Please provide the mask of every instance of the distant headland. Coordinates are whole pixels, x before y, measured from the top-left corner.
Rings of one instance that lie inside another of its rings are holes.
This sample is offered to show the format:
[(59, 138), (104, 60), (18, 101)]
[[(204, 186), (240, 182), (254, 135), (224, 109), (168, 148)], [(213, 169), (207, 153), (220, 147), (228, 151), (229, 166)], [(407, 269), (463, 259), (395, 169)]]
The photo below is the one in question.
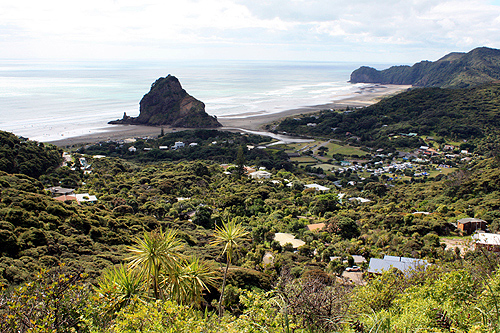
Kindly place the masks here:
[(492, 82), (500, 80), (500, 50), (484, 47), (479, 47), (467, 53), (454, 52), (449, 54), (434, 62), (428, 61), (422, 61), (411, 66), (393, 66), (387, 69), (380, 71), (374, 68), (363, 66), (352, 72), (350, 78), (350, 83), (373, 83), (386, 84), (409, 85), (420, 87), (446, 87), (459, 88), (472, 87), (480, 84)]
[(183, 128), (214, 128), (222, 126), (213, 115), (211, 116), (206, 113), (204, 103), (189, 95), (182, 87), (178, 79), (175, 76), (169, 75), (167, 77), (159, 78), (153, 83), (149, 92), (144, 96), (140, 102), (140, 113), (138, 117), (131, 117), (124, 114), (123, 118), (115, 121), (110, 121), (109, 124), (127, 124), (136, 125), (159, 126), (165, 125)]

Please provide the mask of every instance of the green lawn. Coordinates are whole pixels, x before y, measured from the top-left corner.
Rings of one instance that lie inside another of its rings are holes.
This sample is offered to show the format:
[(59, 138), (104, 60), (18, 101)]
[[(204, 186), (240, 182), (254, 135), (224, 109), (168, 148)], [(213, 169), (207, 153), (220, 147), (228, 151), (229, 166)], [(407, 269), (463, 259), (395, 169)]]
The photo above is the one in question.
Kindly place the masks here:
[(313, 163), (317, 163), (317, 160), (309, 156), (302, 156), (298, 157), (294, 157), (290, 158), (290, 161), (295, 162), (302, 163), (306, 163), (308, 164)]
[(330, 142), (325, 146), (328, 148), (327, 156), (331, 156), (334, 154), (350, 155), (354, 155), (363, 156), (368, 154), (368, 153), (356, 147), (348, 145), (340, 145), (336, 143)]
[(331, 164), (317, 164), (319, 165), (315, 165), (315, 167), (318, 167), (324, 170), (324, 171), (328, 171), (332, 169), (333, 168), (335, 167)]

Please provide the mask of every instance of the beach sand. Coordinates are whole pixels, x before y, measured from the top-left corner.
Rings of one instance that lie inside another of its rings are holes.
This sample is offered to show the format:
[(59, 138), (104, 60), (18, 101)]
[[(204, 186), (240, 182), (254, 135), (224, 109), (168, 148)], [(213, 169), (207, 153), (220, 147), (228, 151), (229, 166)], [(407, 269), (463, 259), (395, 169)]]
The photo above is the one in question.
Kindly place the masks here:
[[(224, 126), (219, 130), (232, 130), (236, 129), (259, 130), (265, 125), (286, 117), (315, 112), (326, 109), (342, 109), (348, 107), (358, 107), (367, 106), (376, 103), (382, 98), (394, 95), (411, 87), (407, 85), (379, 85), (375, 84), (361, 88), (357, 93), (327, 104), (304, 107), (293, 109), (275, 113), (252, 114), (242, 115), (237, 117), (225, 116), (221, 116), (216, 119)], [(158, 127), (150, 126), (128, 125), (115, 125), (112, 127), (108, 127), (99, 132), (81, 136), (65, 138), (60, 140), (48, 142), (61, 147), (68, 147), (77, 146), (111, 140), (118, 140), (130, 138), (145, 137), (157, 137), (161, 132), (162, 127), (165, 133), (188, 129), (182, 128), (174, 128), (166, 126)]]

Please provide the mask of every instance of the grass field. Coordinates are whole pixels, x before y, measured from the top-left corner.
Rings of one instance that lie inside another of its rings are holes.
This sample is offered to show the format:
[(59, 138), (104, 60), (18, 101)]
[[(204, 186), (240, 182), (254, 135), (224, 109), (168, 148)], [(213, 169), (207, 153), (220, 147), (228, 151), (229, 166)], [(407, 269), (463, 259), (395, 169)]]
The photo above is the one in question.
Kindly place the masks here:
[(299, 157), (294, 157), (290, 158), (290, 161), (294, 162), (310, 164), (313, 163), (317, 163), (317, 160), (311, 157), (307, 156), (301, 156)]
[(457, 170), (457, 168), (443, 168), (439, 171), (440, 170), (434, 170), (430, 172), (429, 171), (430, 177), (435, 177), (441, 174), (447, 175)]
[(354, 155), (363, 156), (368, 154), (368, 153), (358, 148), (353, 146), (345, 145), (345, 146), (337, 144), (337, 143), (330, 142), (325, 145), (328, 149), (327, 156), (331, 156), (334, 154), (350, 155)]
[(324, 171), (328, 171), (332, 169), (333, 167), (334, 169), (334, 166), (330, 164), (317, 164), (319, 165), (315, 165), (315, 167), (318, 167), (324, 170)]

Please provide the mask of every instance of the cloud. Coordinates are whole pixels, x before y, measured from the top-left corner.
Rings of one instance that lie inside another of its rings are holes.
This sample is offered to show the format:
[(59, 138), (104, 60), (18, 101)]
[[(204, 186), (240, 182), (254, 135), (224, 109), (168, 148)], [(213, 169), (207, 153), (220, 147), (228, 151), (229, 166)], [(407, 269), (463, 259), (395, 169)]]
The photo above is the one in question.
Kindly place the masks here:
[[(75, 57), (79, 54), (88, 55), (92, 52), (98, 57), (149, 57), (155, 52), (159, 57), (173, 55), (182, 57), (183, 50), (202, 50), (201, 54), (205, 56), (212, 50), (234, 47), (234, 52), (228, 52), (235, 57), (265, 57), (264, 46), (272, 50), (273, 56), (284, 56), (289, 50), (309, 49), (307, 56), (321, 58), (328, 53), (344, 54), (346, 49), (360, 57), (360, 51), (406, 55), (409, 61), (421, 53), (441, 55), (446, 51), (467, 50), (472, 47), (485, 45), (500, 48), (500, 7), (486, 0), (361, 0), (355, 1), (333, 0), (288, 0), (258, 1), (236, 0), (89, 0), (77, 2), (64, 0), (17, 0), (0, 5), (0, 57), (18, 56), (29, 50), (31, 54), (43, 56), (57, 53)], [(341, 53), (339, 47), (345, 48)]]

